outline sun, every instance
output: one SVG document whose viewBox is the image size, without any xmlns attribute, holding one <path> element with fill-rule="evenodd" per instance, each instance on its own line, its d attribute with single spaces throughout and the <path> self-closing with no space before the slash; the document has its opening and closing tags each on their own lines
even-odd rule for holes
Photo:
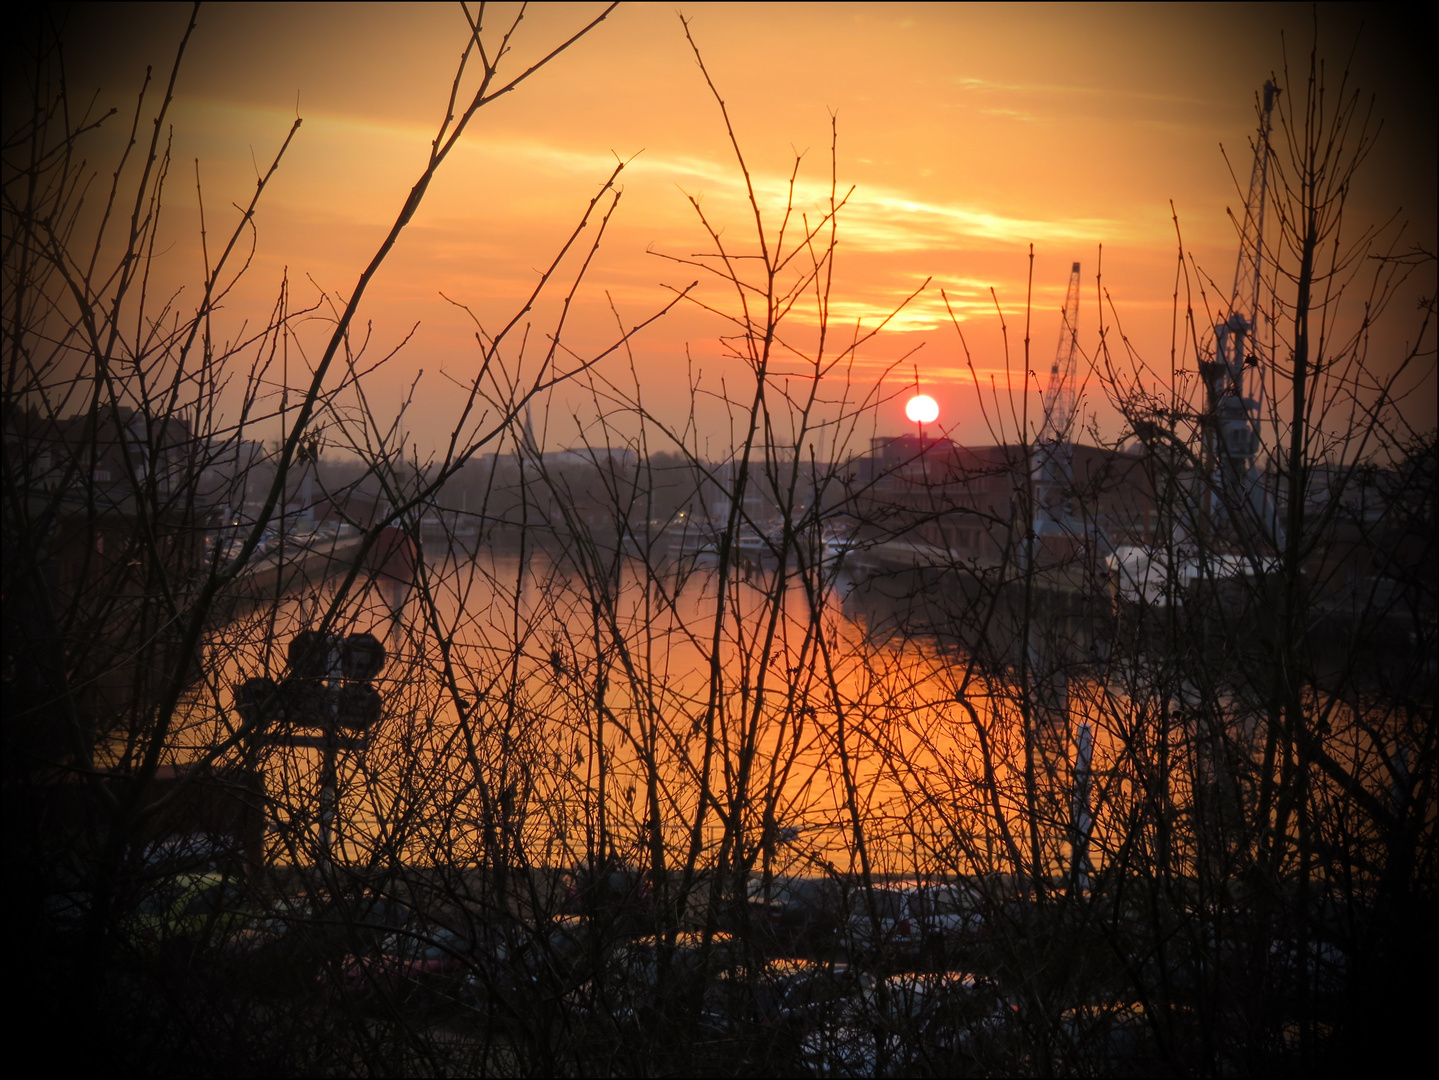
<svg viewBox="0 0 1439 1080">
<path fill-rule="evenodd" d="M 939 410 L 937 402 L 927 395 L 917 395 L 909 400 L 905 408 L 906 415 L 910 421 L 921 424 L 933 422 L 937 418 Z"/>
</svg>

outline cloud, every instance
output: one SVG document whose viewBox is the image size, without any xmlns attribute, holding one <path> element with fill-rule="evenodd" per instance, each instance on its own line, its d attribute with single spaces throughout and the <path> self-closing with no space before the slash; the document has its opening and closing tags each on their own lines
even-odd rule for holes
<svg viewBox="0 0 1439 1080">
<path fill-rule="evenodd" d="M 979 110 L 982 115 L 1028 123 L 1036 122 L 1037 118 L 1033 113 L 1009 108 L 1000 108 L 992 107 Z"/>
<path fill-rule="evenodd" d="M 1104 96 L 1119 99 L 1139 100 L 1210 107 L 1218 107 L 1216 102 L 1190 96 L 1147 91 L 1128 90 L 1115 87 L 1091 87 L 1071 85 L 1028 83 L 1005 83 L 973 77 L 956 77 L 954 83 L 963 90 L 985 93 L 1002 92 L 1041 95 L 1048 97 Z"/>
<path fill-rule="evenodd" d="M 1111 219 L 1052 219 L 1008 215 L 984 206 L 962 202 L 926 200 L 895 186 L 867 185 L 851 191 L 840 217 L 841 242 L 847 250 L 898 253 L 960 247 L 975 243 L 1008 245 L 1030 242 L 1088 242 L 1118 239 L 1121 222 Z M 541 139 L 478 133 L 456 148 L 456 172 L 479 167 L 492 174 L 497 164 L 599 180 L 609 175 L 624 155 L 628 162 L 620 182 L 666 181 L 696 199 L 717 224 L 738 211 L 748 218 L 746 185 L 735 164 L 698 155 L 647 151 L 629 154 L 576 148 Z M 322 114 L 306 118 L 305 140 L 309 153 L 356 155 L 359 143 L 386 146 L 379 160 L 418 166 L 433 132 L 419 125 Z M 282 131 L 290 120 L 282 111 L 208 102 L 202 106 L 221 127 L 252 131 Z M 775 225 L 791 196 L 790 177 L 779 173 L 757 171 L 750 174 L 761 209 Z M 829 181 L 799 178 L 793 186 L 794 209 L 814 223 L 828 210 L 830 195 Z M 646 212 L 662 221 L 678 216 L 685 208 L 678 200 L 671 210 L 651 205 Z M 372 162 L 375 154 L 365 151 L 361 155 Z M 792 227 L 804 228 L 797 215 Z M 409 176 L 410 167 L 396 175 Z M 411 149 L 418 160 L 409 162 Z"/>
</svg>

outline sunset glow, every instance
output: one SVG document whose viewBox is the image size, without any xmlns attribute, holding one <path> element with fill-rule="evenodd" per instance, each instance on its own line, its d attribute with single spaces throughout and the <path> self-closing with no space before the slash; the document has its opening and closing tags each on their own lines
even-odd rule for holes
<svg viewBox="0 0 1439 1080">
<path fill-rule="evenodd" d="M 1079 348 L 1091 357 L 1100 337 L 1099 296 L 1110 340 L 1168 372 L 1174 329 L 1176 235 L 1214 281 L 1182 304 L 1214 309 L 1233 274 L 1236 176 L 1245 177 L 1258 87 L 1284 64 L 1280 32 L 1309 46 L 1310 9 L 1256 4 L 1224 14 L 1198 6 L 693 5 L 682 10 L 726 108 L 772 240 L 793 180 L 794 216 L 815 220 L 830 196 L 832 119 L 837 193 L 843 197 L 828 315 L 860 335 L 885 325 L 845 362 L 856 385 L 881 383 L 896 360 L 917 365 L 953 434 L 988 439 L 975 387 L 1015 385 L 1025 368 L 1048 371 L 1069 265 L 1084 261 Z M 692 409 L 702 431 L 728 429 L 710 390 L 737 385 L 720 312 L 735 299 L 722 282 L 679 262 L 711 245 L 695 205 L 727 244 L 754 243 L 744 174 L 672 6 L 624 5 L 559 60 L 476 116 L 367 295 L 360 318 L 371 326 L 370 356 L 406 346 L 375 375 L 376 401 L 412 399 L 405 420 L 422 444 L 453 428 L 452 382 L 477 365 L 475 331 L 509 319 L 618 162 L 621 199 L 567 316 L 566 347 L 581 355 L 609 347 L 617 324 L 638 325 L 698 278 L 694 293 L 630 343 L 648 410 L 681 429 Z M 175 91 L 173 162 L 185 179 L 167 187 L 168 246 L 155 260 L 155 276 L 183 283 L 201 262 L 194 172 L 198 169 L 211 231 L 231 224 L 298 115 L 302 124 L 254 218 L 255 264 L 226 303 L 236 335 L 252 307 L 268 307 L 285 272 L 296 304 L 328 306 L 350 289 L 396 215 L 430 149 L 467 30 L 458 5 L 219 5 L 202 8 Z M 1369 26 L 1352 68 L 1366 93 L 1376 91 L 1386 130 L 1350 203 L 1378 221 L 1402 205 L 1416 240 L 1433 248 L 1433 94 L 1412 90 L 1382 24 Z M 147 63 L 167 72 L 189 9 L 121 6 L 75 12 L 70 69 L 99 105 L 127 116 Z M 529 7 L 508 60 L 516 74 L 604 9 L 593 3 Z M 541 428 L 550 447 L 574 445 L 595 407 L 590 396 L 557 389 Z M 1113 433 L 1120 424 L 1101 391 L 1087 385 L 1082 412 Z M 1321 18 L 1323 40 L 1352 41 L 1345 14 Z M 1427 391 L 1411 395 L 1420 426 L 1434 423 L 1432 371 Z M 498 25 L 518 9 L 489 4 L 485 18 Z M 789 316 L 796 328 L 815 325 L 809 305 Z M 104 127 L 117 149 L 129 121 Z M 619 378 L 618 356 L 599 373 Z"/>
</svg>

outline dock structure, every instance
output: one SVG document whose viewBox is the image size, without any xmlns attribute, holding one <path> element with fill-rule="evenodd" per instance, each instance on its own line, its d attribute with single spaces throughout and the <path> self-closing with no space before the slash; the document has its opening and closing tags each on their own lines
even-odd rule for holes
<svg viewBox="0 0 1439 1080">
<path fill-rule="evenodd" d="M 1037 449 L 1016 444 L 968 447 L 946 439 L 907 435 L 874 441 L 870 455 L 858 462 L 859 493 L 854 503 L 855 561 L 883 570 L 949 566 L 991 571 L 1007 565 L 1023 573 L 1023 558 L 1034 558 L 1031 569 L 1058 588 L 1078 587 L 1078 568 L 1120 543 L 1145 544 L 1153 542 L 1157 519 L 1152 478 L 1143 455 L 1081 445 L 1072 446 L 1071 482 L 1064 491 L 1054 493 L 1064 512 L 1051 514 L 1049 519 L 1066 524 L 1032 536 L 1035 495 L 1032 480 Z"/>
</svg>

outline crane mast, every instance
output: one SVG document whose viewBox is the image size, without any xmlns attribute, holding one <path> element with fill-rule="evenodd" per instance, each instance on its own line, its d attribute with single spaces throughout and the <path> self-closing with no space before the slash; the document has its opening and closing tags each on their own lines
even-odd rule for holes
<svg viewBox="0 0 1439 1080">
<path fill-rule="evenodd" d="M 1273 532 L 1272 512 L 1261 490 L 1258 464 L 1263 377 L 1253 344 L 1259 312 L 1271 112 L 1279 90 L 1272 81 L 1264 85 L 1260 124 L 1242 222 L 1233 289 L 1226 317 L 1215 326 L 1213 360 L 1201 362 L 1200 369 L 1206 387 L 1207 451 L 1215 467 L 1218 483 L 1231 512 L 1243 515 L 1250 525 L 1263 522 Z"/>
<path fill-rule="evenodd" d="M 1080 262 L 1073 262 L 1068 285 L 1058 343 L 1043 400 L 1043 420 L 1038 439 L 1035 475 L 1035 531 L 1037 535 L 1051 535 L 1074 531 L 1066 527 L 1065 495 L 1072 489 L 1073 453 L 1070 432 L 1074 417 L 1074 379 L 1076 362 L 1080 281 Z"/>
</svg>

